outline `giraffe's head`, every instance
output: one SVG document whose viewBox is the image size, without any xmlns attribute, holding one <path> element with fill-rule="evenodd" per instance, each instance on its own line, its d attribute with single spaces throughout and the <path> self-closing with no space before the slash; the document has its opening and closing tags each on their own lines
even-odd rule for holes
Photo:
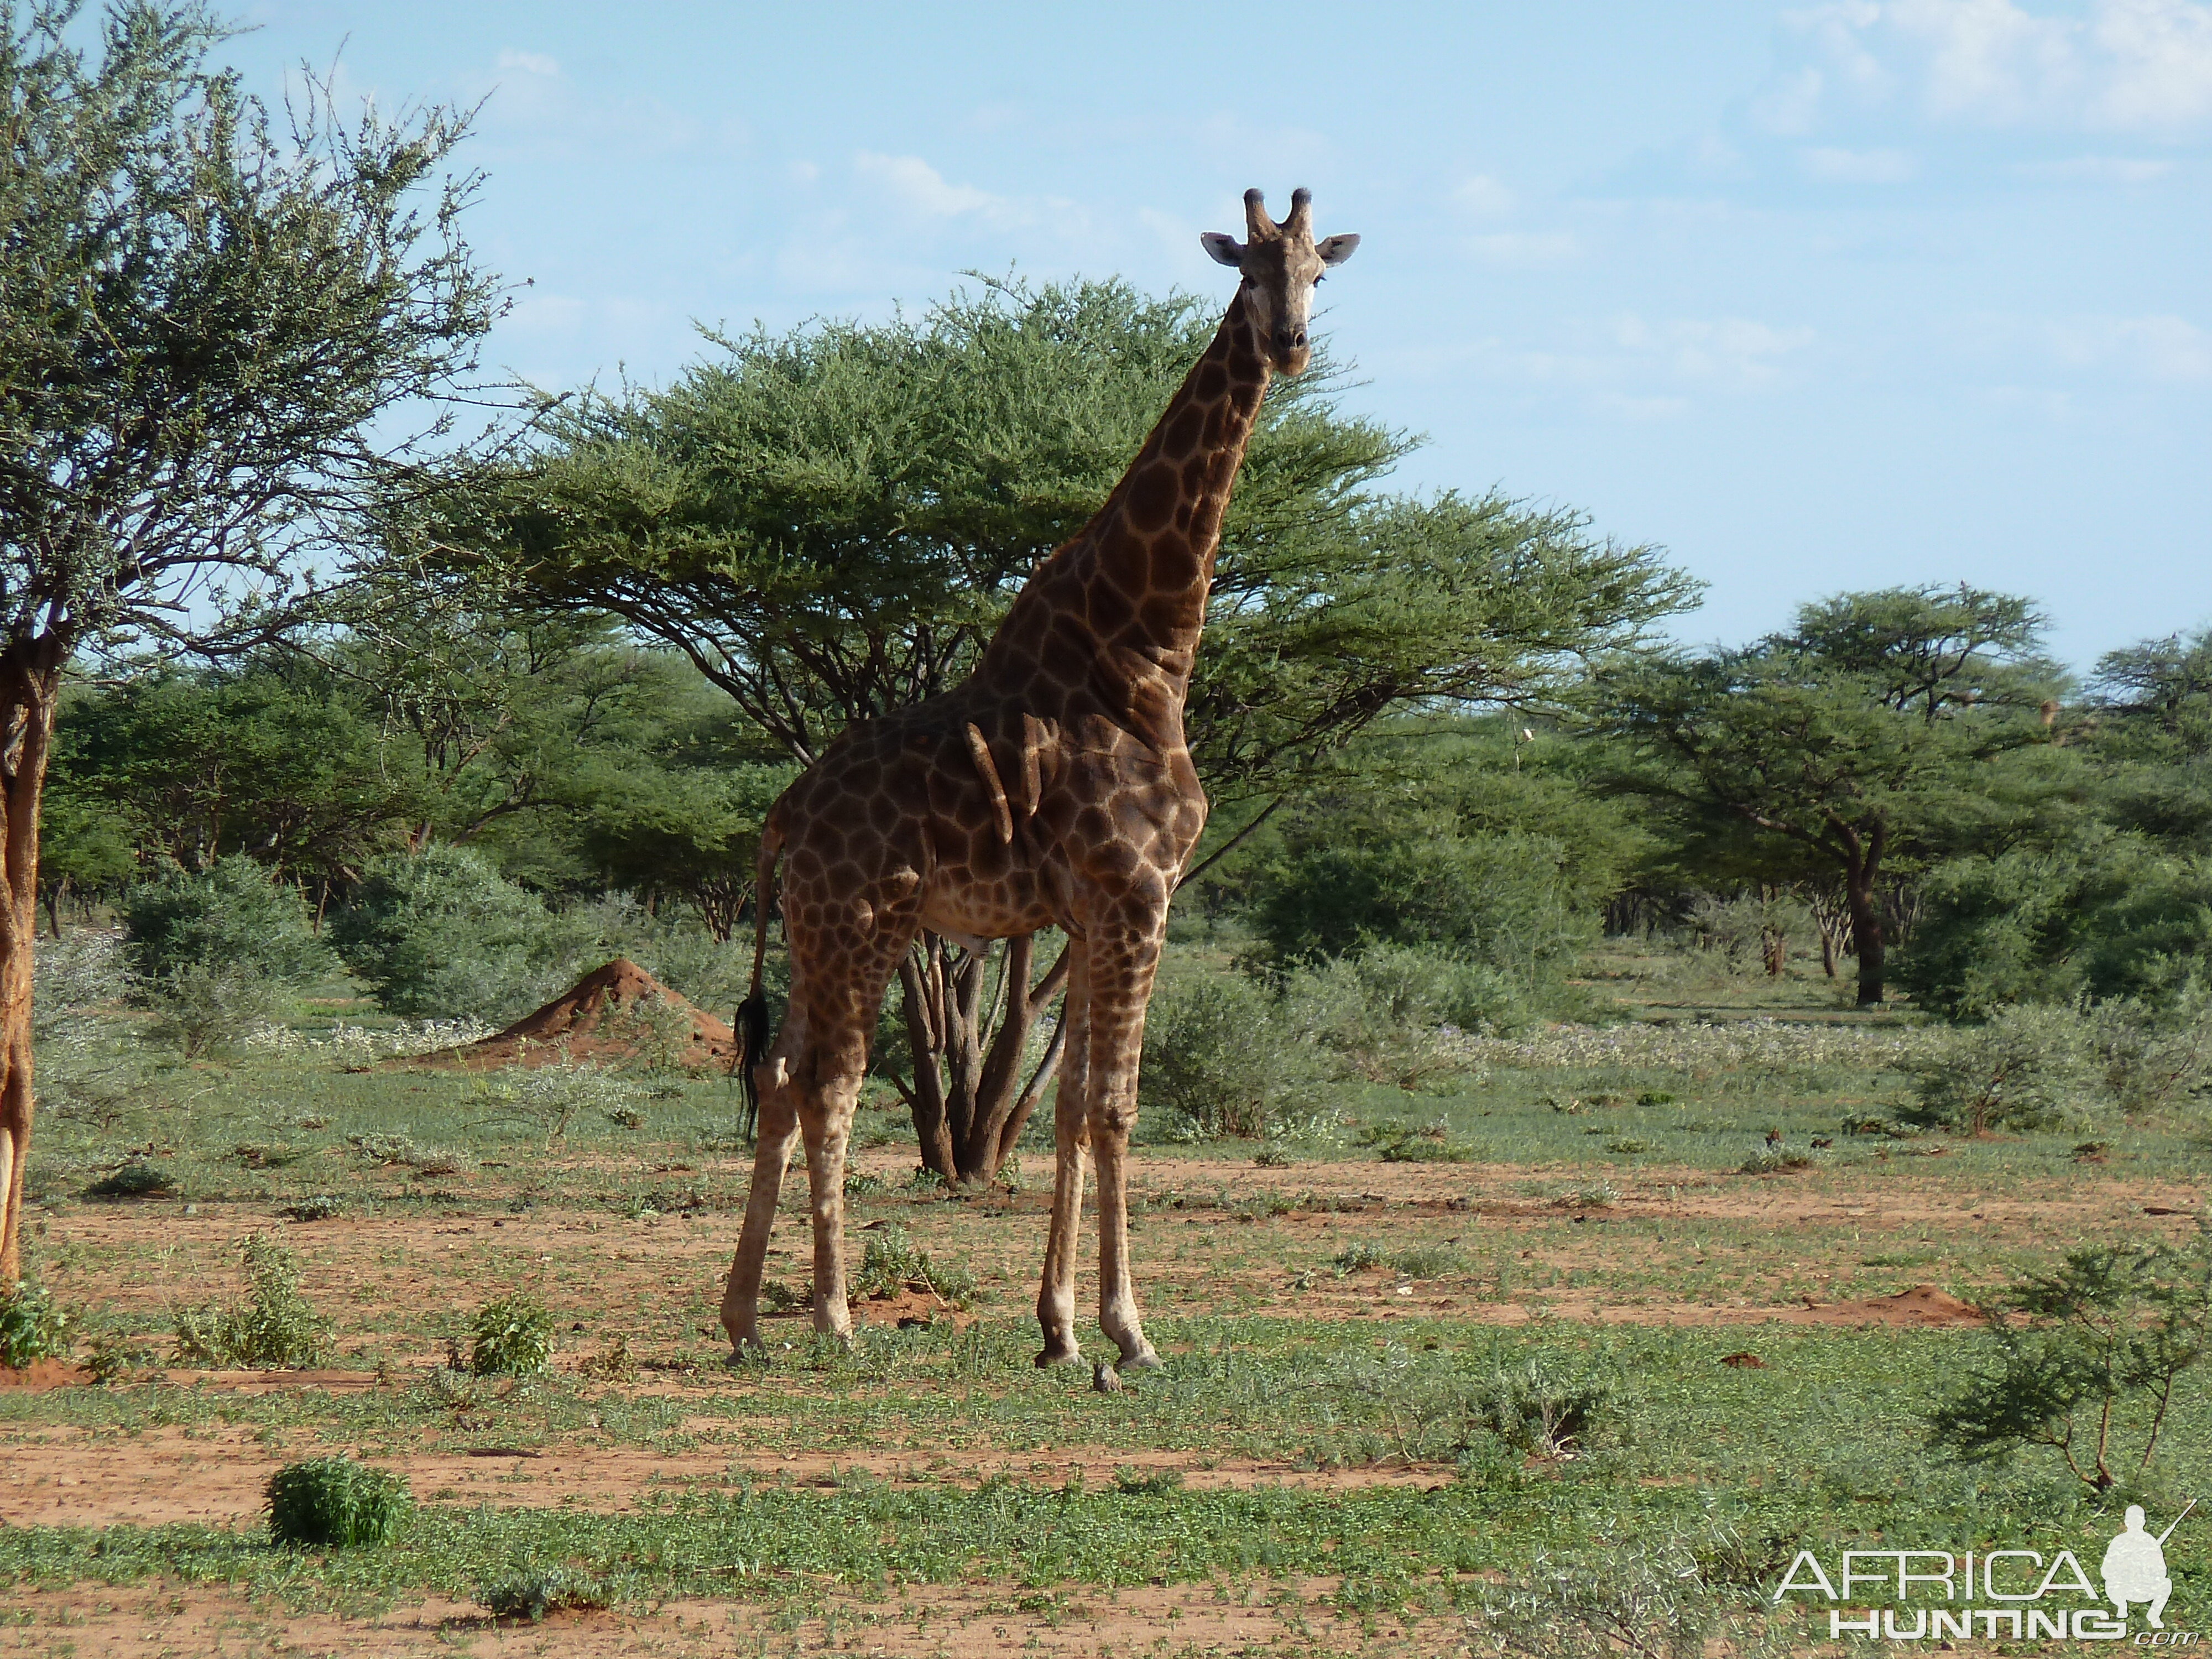
<svg viewBox="0 0 2212 1659">
<path fill-rule="evenodd" d="M 1206 233 L 1200 240 L 1214 260 L 1241 270 L 1244 296 L 1263 352 L 1273 370 L 1290 376 L 1304 372 L 1310 358 L 1309 328 L 1314 290 L 1327 270 L 1348 259 L 1361 239 L 1356 234 L 1337 234 L 1316 242 L 1311 233 L 1310 191 L 1300 188 L 1292 193 L 1291 215 L 1279 225 L 1266 213 L 1261 192 L 1255 188 L 1244 193 L 1249 235 L 1243 244 L 1224 233 Z"/>
</svg>

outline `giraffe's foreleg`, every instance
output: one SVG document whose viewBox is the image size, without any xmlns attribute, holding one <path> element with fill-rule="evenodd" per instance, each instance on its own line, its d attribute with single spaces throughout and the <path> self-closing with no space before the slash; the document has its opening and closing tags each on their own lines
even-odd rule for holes
<svg viewBox="0 0 2212 1659">
<path fill-rule="evenodd" d="M 814 1252 L 812 1323 L 816 1332 L 850 1344 L 852 1329 L 842 1251 L 844 1168 L 849 1131 L 861 1079 L 856 1072 L 848 1091 L 837 1086 L 801 1108 L 800 1119 L 808 1160 Z"/>
<path fill-rule="evenodd" d="M 1045 1345 L 1036 1363 L 1041 1367 L 1078 1362 L 1081 1357 L 1075 1331 L 1075 1283 L 1082 1201 L 1089 1166 L 1090 1130 L 1086 1087 L 1088 1054 L 1085 965 L 1078 942 L 1061 1017 L 1069 1023 L 1055 1097 L 1055 1187 L 1037 1311 Z"/>
<path fill-rule="evenodd" d="M 757 1329 L 757 1309 L 765 1256 L 792 1146 L 799 1127 L 788 1075 L 778 1075 L 761 1102 L 752 1180 L 739 1242 L 727 1279 L 720 1318 L 732 1346 L 732 1361 L 743 1358 L 748 1347 L 763 1354 L 767 1351 Z M 764 1069 L 782 1073 L 782 1062 L 773 1059 Z"/>
</svg>

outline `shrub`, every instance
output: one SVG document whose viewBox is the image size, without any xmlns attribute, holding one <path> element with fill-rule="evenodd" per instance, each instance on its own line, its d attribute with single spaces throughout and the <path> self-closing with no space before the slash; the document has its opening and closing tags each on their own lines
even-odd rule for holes
<svg viewBox="0 0 2212 1659">
<path fill-rule="evenodd" d="M 1375 944 L 1352 956 L 1322 959 L 1294 969 L 1285 981 L 1281 1022 L 1300 1038 L 1340 1059 L 1353 1073 L 1370 1079 L 1410 1086 L 1424 1076 L 1465 1064 L 1463 1052 L 1449 1040 L 1454 1031 L 1488 1033 L 1525 1024 L 1525 995 L 1512 980 L 1487 965 L 1463 960 L 1436 947 Z"/>
<path fill-rule="evenodd" d="M 1342 1247 L 1330 1261 L 1338 1277 L 1386 1265 L 1388 1255 L 1377 1243 L 1368 1240 L 1355 1240 Z"/>
<path fill-rule="evenodd" d="M 342 1454 L 289 1465 L 271 1475 L 266 1488 L 271 1537 L 281 1546 L 330 1548 L 387 1545 L 394 1540 L 412 1504 L 408 1483 L 402 1474 L 368 1468 Z"/>
<path fill-rule="evenodd" d="M 185 963 L 146 983 L 144 995 L 157 1018 L 146 1030 L 149 1039 L 174 1046 L 190 1059 L 237 1043 L 257 1028 L 270 1021 L 283 1005 L 278 986 L 249 969 L 227 964 Z"/>
<path fill-rule="evenodd" d="M 976 1285 L 972 1274 L 963 1269 L 943 1267 L 933 1262 L 927 1251 L 913 1245 L 904 1229 L 893 1224 L 868 1235 L 862 1262 L 851 1279 L 850 1291 L 856 1297 L 893 1297 L 911 1287 L 922 1288 L 955 1305 L 963 1305 L 975 1294 Z"/>
<path fill-rule="evenodd" d="M 136 1159 L 125 1164 L 86 1188 L 86 1196 L 99 1199 L 120 1199 L 165 1196 L 175 1190 L 174 1176 L 161 1166 Z"/>
<path fill-rule="evenodd" d="M 2018 1281 L 1989 1305 L 1988 1354 L 1960 1390 L 1929 1415 L 1931 1438 L 1965 1462 L 2004 1457 L 2033 1445 L 2056 1450 L 2069 1472 L 2098 1492 L 2118 1483 L 2116 1469 L 2138 1445 L 2130 1474 L 2138 1477 L 2151 1464 L 2179 1376 L 2201 1361 L 2212 1331 L 2212 1233 L 2202 1229 L 2190 1245 L 2125 1249 L 2098 1245 L 2070 1252 L 2057 1271 Z"/>
<path fill-rule="evenodd" d="M 1272 1000 L 1249 979 L 1236 972 L 1183 970 L 1162 975 L 1147 1017 L 1139 1087 L 1143 1100 L 1171 1114 L 1180 1132 L 1204 1138 L 1260 1138 L 1304 1103 L 1315 1073 L 1310 1052 L 1278 1020 Z"/>
<path fill-rule="evenodd" d="M 1447 1247 L 1437 1245 L 1421 1245 L 1406 1248 L 1390 1257 L 1390 1265 L 1394 1271 L 1407 1279 L 1432 1279 L 1462 1271 L 1466 1264 L 1459 1253 Z"/>
<path fill-rule="evenodd" d="M 325 1358 L 331 1346 L 331 1322 L 317 1313 L 299 1292 L 296 1261 L 291 1252 L 258 1233 L 246 1239 L 240 1249 L 249 1279 L 249 1295 L 245 1301 L 179 1310 L 175 1316 L 176 1351 L 180 1363 L 268 1369 L 310 1367 Z"/>
<path fill-rule="evenodd" d="M 333 974 L 337 966 L 330 951 L 312 932 L 308 910 L 297 888 L 272 879 L 270 871 L 243 854 L 234 854 L 194 873 L 173 866 L 129 890 L 123 903 L 134 968 L 146 979 L 159 982 L 185 967 L 218 969 L 282 984 L 306 983 Z"/>
<path fill-rule="evenodd" d="M 380 1004 L 392 1012 L 412 1016 L 470 1017 L 500 1024 L 531 1010 L 572 981 L 592 946 L 589 927 L 552 915 L 538 897 L 503 878 L 480 854 L 466 848 L 433 848 L 416 854 L 388 857 L 375 863 L 353 899 L 332 918 L 331 931 L 342 957 L 374 988 Z"/>
<path fill-rule="evenodd" d="M 34 943 L 33 1031 L 41 1069 L 53 1051 L 85 1046 L 99 1035 L 98 1010 L 125 1000 L 134 988 L 125 941 L 112 933 L 82 931 L 56 939 L 41 937 Z"/>
<path fill-rule="evenodd" d="M 2212 1085 L 2212 987 L 2194 977 L 2175 995 L 2161 1004 L 2138 998 L 2117 999 L 2092 1009 L 2089 1015 L 2089 1044 L 2106 1089 L 2123 1114 L 2132 1118 L 2183 1108 Z"/>
<path fill-rule="evenodd" d="M 1540 1357 L 1520 1366 L 1495 1370 L 1477 1392 L 1474 1413 L 1485 1429 L 1510 1447 L 1543 1458 L 1567 1457 L 1588 1447 L 1598 1435 L 1618 1429 L 1621 1390 L 1613 1380 L 1593 1375 L 1571 1375 Z"/>
<path fill-rule="evenodd" d="M 554 1331 L 553 1316 L 544 1305 L 524 1294 L 517 1293 L 485 1304 L 473 1322 L 469 1370 L 477 1376 L 529 1376 L 545 1370 L 550 1359 Z"/>
<path fill-rule="evenodd" d="M 21 1370 L 40 1360 L 67 1358 L 71 1346 L 71 1318 L 46 1290 L 26 1279 L 9 1289 L 0 1290 L 0 1365 Z"/>
<path fill-rule="evenodd" d="M 596 1113 L 620 1124 L 619 1112 L 635 1115 L 640 1126 L 643 1120 L 634 1103 L 638 1093 L 634 1085 L 593 1065 L 564 1062 L 533 1067 L 508 1067 L 476 1084 L 470 1098 L 485 1108 L 484 1121 L 519 1123 L 543 1134 L 549 1147 L 564 1139 L 566 1129 L 579 1114 Z"/>
<path fill-rule="evenodd" d="M 592 1581 L 562 1569 L 532 1568 L 518 1571 L 480 1584 L 475 1594 L 477 1601 L 496 1620 L 526 1619 L 536 1624 L 555 1611 L 583 1611 L 605 1607 L 609 1600 L 604 1589 Z"/>
<path fill-rule="evenodd" d="M 2084 1019 L 2069 1007 L 2027 1006 L 1999 1009 L 1984 1025 L 1956 1029 L 1930 1049 L 1902 1059 L 1899 1066 L 1912 1079 L 1919 1118 L 1972 1136 L 2000 1127 L 2026 1129 L 2052 1127 L 2087 1118 L 2101 1101 L 2090 1065 Z"/>
<path fill-rule="evenodd" d="M 283 1206 L 279 1212 L 295 1222 L 309 1223 L 334 1218 L 343 1213 L 344 1206 L 340 1200 L 331 1194 L 315 1194 Z"/>
</svg>

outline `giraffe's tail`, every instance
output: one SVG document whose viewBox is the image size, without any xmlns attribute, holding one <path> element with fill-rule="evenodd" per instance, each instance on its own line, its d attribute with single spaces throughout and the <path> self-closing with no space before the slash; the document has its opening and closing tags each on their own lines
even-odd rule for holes
<svg viewBox="0 0 2212 1659">
<path fill-rule="evenodd" d="M 738 1066 L 744 1107 L 744 1137 L 751 1140 L 757 1133 L 759 1098 L 755 1071 L 766 1054 L 770 1036 L 769 1007 L 763 987 L 764 963 L 773 883 L 785 839 L 777 812 L 772 808 L 764 824 L 757 865 L 756 903 L 756 951 L 748 994 L 735 1012 L 740 1050 Z"/>
</svg>

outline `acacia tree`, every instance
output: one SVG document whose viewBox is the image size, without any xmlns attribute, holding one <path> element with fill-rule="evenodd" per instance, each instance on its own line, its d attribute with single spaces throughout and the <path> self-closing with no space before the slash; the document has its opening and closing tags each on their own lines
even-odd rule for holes
<svg viewBox="0 0 2212 1659">
<path fill-rule="evenodd" d="M 946 690 L 965 673 L 1030 571 L 1095 513 L 1214 328 L 1214 307 L 1189 295 L 1149 300 L 1118 282 L 1035 287 L 990 283 L 882 326 L 839 323 L 713 339 L 720 352 L 665 392 L 582 399 L 528 467 L 401 533 L 501 567 L 543 604 L 610 611 L 684 653 L 795 762 L 809 763 L 845 726 Z M 1648 550 L 1602 543 L 1571 514 L 1533 512 L 1499 498 L 1409 501 L 1377 495 L 1375 483 L 1410 447 L 1405 437 L 1334 410 L 1327 372 L 1277 386 L 1263 410 L 1224 523 L 1210 619 L 1185 724 L 1202 778 L 1230 817 L 1255 816 L 1376 715 L 1414 702 L 1546 696 L 1579 653 L 1621 646 L 1686 597 L 1687 584 Z M 1018 939 L 979 957 L 926 935 L 901 970 L 905 1066 L 884 1067 L 912 1107 L 925 1163 L 954 1182 L 988 1179 L 1011 1149 L 1058 1055 L 1024 1066 L 1025 1043 L 1064 981 L 1066 957 Z"/>
<path fill-rule="evenodd" d="M 63 668 L 82 647 L 229 650 L 264 637 L 281 617 L 289 576 L 426 450 L 446 447 L 450 409 L 501 302 L 457 232 L 474 179 L 439 177 L 466 117 L 434 106 L 396 122 L 338 119 L 324 89 L 280 128 L 209 55 L 226 33 L 199 5 L 112 4 L 89 52 L 71 44 L 79 7 L 46 3 L 27 11 L 0 5 L 0 1285 L 17 1280 L 20 1194 L 33 1118 L 30 1001 L 40 798 Z"/>
<path fill-rule="evenodd" d="M 1732 826 L 1774 844 L 1775 866 L 1793 872 L 1813 858 L 1841 878 L 1856 959 L 1858 1003 L 1875 1006 L 1884 1000 L 1886 937 L 1878 884 L 1893 866 L 1963 840 L 2008 809 L 2007 792 L 1990 788 L 1992 762 L 2046 735 L 2042 711 L 2063 678 L 2039 652 L 2044 620 L 2026 600 L 1960 586 L 1848 593 L 1802 608 L 1795 629 L 1741 649 L 1622 659 L 1603 666 L 1593 687 L 1602 728 L 1626 742 L 1641 765 L 1613 780 L 1619 786 L 1674 801 L 1719 830 Z"/>
</svg>

